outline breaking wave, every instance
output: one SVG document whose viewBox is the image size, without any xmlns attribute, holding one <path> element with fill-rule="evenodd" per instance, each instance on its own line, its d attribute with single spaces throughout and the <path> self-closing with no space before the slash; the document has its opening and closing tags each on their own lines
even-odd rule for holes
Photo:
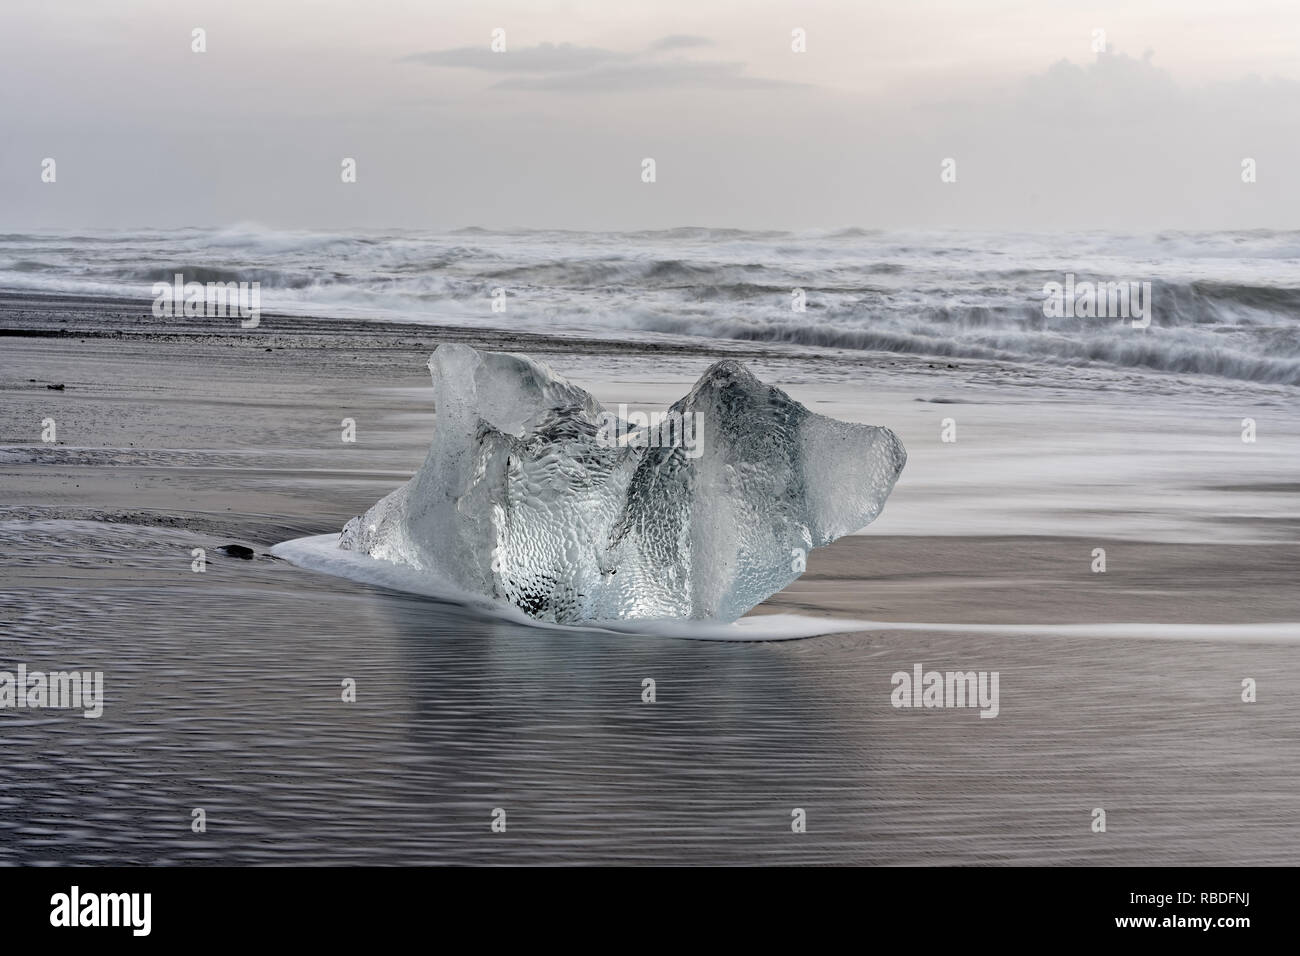
<svg viewBox="0 0 1300 956">
<path fill-rule="evenodd" d="M 149 298 L 151 285 L 181 273 L 188 282 L 260 282 L 263 310 L 343 317 L 494 326 L 504 321 L 492 308 L 493 295 L 505 296 L 511 328 L 608 336 L 689 336 L 824 348 L 1061 365 L 1097 365 L 1300 386 L 1300 231 L 1263 231 L 1142 235 L 1099 233 L 1052 235 L 890 232 L 856 227 L 805 233 L 693 227 L 620 233 L 537 230 L 505 232 L 471 227 L 447 234 L 291 232 L 244 225 L 223 229 L 190 229 L 94 235 L 0 234 L 0 290 Z M 1053 318 L 1043 314 L 1044 285 L 1070 274 L 1082 281 L 1150 283 L 1152 322 L 1148 329 L 1133 329 L 1117 318 Z"/>
</svg>

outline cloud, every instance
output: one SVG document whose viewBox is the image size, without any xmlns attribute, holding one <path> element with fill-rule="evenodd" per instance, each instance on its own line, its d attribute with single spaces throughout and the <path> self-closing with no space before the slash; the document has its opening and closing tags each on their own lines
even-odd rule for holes
<svg viewBox="0 0 1300 956">
<path fill-rule="evenodd" d="M 663 51 L 702 47 L 712 45 L 713 41 L 706 37 L 683 34 L 674 34 L 663 37 L 651 44 L 650 49 L 654 51 Z"/>
<path fill-rule="evenodd" d="M 712 41 L 704 37 L 676 33 L 656 40 L 645 53 L 626 53 L 595 47 L 545 43 L 532 47 L 495 53 L 486 48 L 462 48 L 418 53 L 405 57 L 401 61 L 448 68 L 471 69 L 512 75 L 492 86 L 496 89 L 590 93 L 692 88 L 719 90 L 771 89 L 803 86 L 804 84 L 744 75 L 745 63 L 658 57 L 659 53 L 711 45 Z"/>
<path fill-rule="evenodd" d="M 663 63 L 639 63 L 614 65 L 584 72 L 540 77 L 514 77 L 495 84 L 495 88 L 504 89 L 593 93 L 693 88 L 719 90 L 739 90 L 793 88 L 804 84 L 743 75 L 744 63 L 674 61 Z"/>
<path fill-rule="evenodd" d="M 595 47 L 587 47 L 566 43 L 559 44 L 543 43 L 533 47 L 494 52 L 486 47 L 471 47 L 416 53 L 402 58 L 401 62 L 410 62 L 433 66 L 480 70 L 504 73 L 563 73 L 584 70 L 603 64 L 628 58 L 626 54 Z"/>
<path fill-rule="evenodd" d="M 1067 109 L 1076 119 L 1087 118 L 1116 122 L 1128 118 L 1149 121 L 1152 116 L 1182 105 L 1187 95 L 1175 82 L 1169 72 L 1154 65 L 1152 52 L 1148 51 L 1140 60 L 1121 53 L 1100 53 L 1094 61 L 1080 66 L 1062 59 L 1041 73 L 1028 77 L 1020 87 L 1020 104 L 1040 116 Z"/>
</svg>

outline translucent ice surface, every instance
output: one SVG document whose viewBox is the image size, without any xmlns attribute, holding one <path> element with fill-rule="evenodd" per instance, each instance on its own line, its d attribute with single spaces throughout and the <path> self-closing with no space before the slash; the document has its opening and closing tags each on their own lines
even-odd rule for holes
<svg viewBox="0 0 1300 956">
<path fill-rule="evenodd" d="M 865 526 L 879 514 L 907 458 L 900 440 L 887 428 L 841 422 L 814 414 L 780 390 L 762 383 L 735 361 L 716 362 L 661 421 L 626 421 L 605 410 L 591 395 L 527 356 L 441 345 L 429 361 L 434 387 L 436 429 L 426 461 L 409 481 L 344 527 L 338 546 L 425 572 L 470 593 L 506 602 L 539 620 L 564 624 L 644 619 L 734 620 L 800 576 L 807 552 Z"/>
</svg>

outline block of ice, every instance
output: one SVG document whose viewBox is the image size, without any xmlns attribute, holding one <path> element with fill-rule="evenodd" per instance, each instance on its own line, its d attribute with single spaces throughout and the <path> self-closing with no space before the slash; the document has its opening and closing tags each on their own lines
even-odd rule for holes
<svg viewBox="0 0 1300 956">
<path fill-rule="evenodd" d="M 807 551 L 863 527 L 879 514 L 907 458 L 902 443 L 888 428 L 840 422 L 813 413 L 776 388 L 763 384 L 736 361 L 716 362 L 657 425 L 608 413 L 591 395 L 529 357 L 450 344 L 439 346 L 429 363 L 434 385 L 435 432 L 427 458 L 412 479 L 344 527 L 338 547 L 416 568 L 472 593 L 508 602 L 540 620 L 563 623 L 666 618 L 732 621 L 800 576 Z"/>
</svg>

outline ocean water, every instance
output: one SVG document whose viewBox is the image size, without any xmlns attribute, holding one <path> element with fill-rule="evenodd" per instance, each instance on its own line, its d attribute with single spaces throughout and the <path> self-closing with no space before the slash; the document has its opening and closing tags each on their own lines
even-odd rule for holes
<svg viewBox="0 0 1300 956">
<path fill-rule="evenodd" d="M 56 519 L 0 523 L 0 668 L 100 670 L 104 675 L 104 715 L 89 720 L 73 709 L 0 712 L 5 768 L 0 794 L 0 865 L 8 864 L 857 863 L 882 864 L 1295 864 L 1300 858 L 1295 776 L 1300 750 L 1288 716 L 1300 702 L 1300 662 L 1293 645 L 993 634 L 861 633 L 762 643 L 704 641 L 529 627 L 420 597 L 302 570 L 262 554 L 248 561 L 219 554 L 220 536 L 190 530 Z M 891 706 L 892 673 L 924 666 L 1000 672 L 999 714 L 983 720 L 977 710 L 905 710 Z M 1262 677 L 1260 703 L 1246 707 L 1236 698 L 1241 673 Z M 192 547 L 209 548 L 207 572 L 190 572 Z M 1091 833 L 1092 809 L 1107 809 L 1109 833 Z M 356 681 L 356 702 L 342 700 L 342 680 Z M 206 813 L 206 832 L 190 829 L 195 808 Z M 795 809 L 806 814 L 807 832 L 790 829 Z M 506 812 L 506 832 L 490 829 L 497 808 Z M 655 701 L 642 700 L 645 679 L 655 680 Z"/>
<path fill-rule="evenodd" d="M 182 272 L 188 281 L 259 281 L 263 310 L 366 317 L 639 338 L 672 335 L 957 358 L 978 358 L 1051 367 L 1116 367 L 1284 385 L 1300 385 L 1300 231 L 1269 231 L 1125 235 L 1098 233 L 1057 234 L 905 233 L 852 229 L 806 233 L 687 228 L 653 232 L 593 233 L 547 231 L 355 234 L 286 232 L 250 226 L 225 229 L 0 236 L 0 290 L 151 296 L 151 285 Z M 1121 317 L 1045 316 L 1045 285 L 1067 283 L 1150 283 L 1151 328 L 1135 329 Z M 792 310 L 793 289 L 804 290 L 806 311 Z M 507 315 L 492 312 L 494 289 L 504 296 Z"/>
</svg>

